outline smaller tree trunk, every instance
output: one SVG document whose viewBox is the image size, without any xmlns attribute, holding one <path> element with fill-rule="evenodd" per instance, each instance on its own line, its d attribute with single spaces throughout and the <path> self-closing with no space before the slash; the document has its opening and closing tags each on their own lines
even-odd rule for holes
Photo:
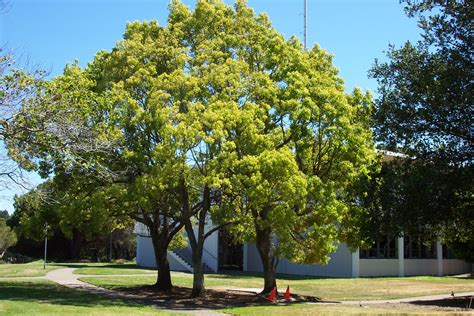
<svg viewBox="0 0 474 316">
<path fill-rule="evenodd" d="M 202 260 L 203 246 L 203 242 L 198 242 L 196 249 L 193 249 L 193 267 L 194 271 L 193 276 L 193 287 L 191 297 L 198 297 L 204 294 L 205 290 L 204 285 L 204 269 Z"/>
<path fill-rule="evenodd" d="M 83 234 L 77 229 L 73 228 L 72 234 L 72 238 L 70 242 L 70 259 L 80 259 L 80 253 L 82 245 L 84 238 Z"/>
<path fill-rule="evenodd" d="M 266 294 L 271 292 L 273 288 L 277 288 L 276 281 L 275 268 L 274 264 L 273 255 L 271 252 L 271 239 L 270 228 L 264 229 L 256 229 L 256 246 L 260 256 L 262 262 L 264 278 L 264 286 L 263 290 L 260 294 Z"/>
</svg>

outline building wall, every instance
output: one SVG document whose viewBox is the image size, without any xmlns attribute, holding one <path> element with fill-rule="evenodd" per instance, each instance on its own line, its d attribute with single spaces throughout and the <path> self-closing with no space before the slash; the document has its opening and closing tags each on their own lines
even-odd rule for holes
<svg viewBox="0 0 474 316">
<path fill-rule="evenodd" d="M 474 271 L 473 266 L 468 263 L 467 262 L 455 259 L 444 259 L 443 262 L 443 273 L 444 275 L 448 275 L 461 274 L 470 273 Z"/>
<path fill-rule="evenodd" d="M 156 261 L 154 257 L 154 251 L 152 243 L 151 238 L 147 237 L 137 236 L 137 252 L 136 261 L 138 266 L 149 267 L 156 268 Z M 167 257 L 170 265 L 170 269 L 174 271 L 189 271 L 183 265 L 172 257 L 173 256 L 168 255 Z"/>
<path fill-rule="evenodd" d="M 277 273 L 313 276 L 344 277 L 352 277 L 352 256 L 350 250 L 345 244 L 341 244 L 336 251 L 331 255 L 331 259 L 327 265 L 318 265 L 316 264 L 312 265 L 292 263 L 286 260 L 281 259 L 277 267 Z M 259 254 L 254 244 L 249 244 L 247 247 L 247 271 L 252 272 L 262 272 L 263 270 Z"/>
<path fill-rule="evenodd" d="M 211 268 L 214 272 L 218 272 L 218 233 L 217 231 L 207 238 L 204 244 L 203 260 L 205 264 Z M 213 226 L 209 225 L 211 224 L 206 224 L 206 231 L 209 231 Z"/>
<path fill-rule="evenodd" d="M 405 259 L 404 268 L 404 272 L 405 276 L 426 275 L 438 275 L 438 259 Z"/>
<path fill-rule="evenodd" d="M 399 259 L 360 259 L 359 265 L 360 267 L 360 276 L 363 277 L 388 276 L 399 276 Z M 429 275 L 438 275 L 438 259 L 404 259 L 403 266 L 404 264 L 404 276 Z M 442 275 L 462 274 L 471 272 L 471 266 L 467 263 L 463 261 L 455 259 L 443 259 L 442 266 L 443 266 Z"/>
<path fill-rule="evenodd" d="M 473 269 L 471 265 L 463 261 L 455 259 L 443 259 L 442 262 L 437 259 L 360 259 L 357 252 L 352 254 L 349 249 L 345 244 L 341 244 L 338 248 L 336 252 L 331 255 L 331 259 L 327 265 L 309 265 L 292 263 L 285 260 L 280 261 L 277 268 L 277 273 L 313 276 L 342 277 L 351 277 L 396 276 L 403 275 L 407 276 L 420 275 L 437 275 L 440 271 L 442 275 L 470 273 Z M 151 238 L 147 237 L 137 236 L 137 254 L 136 258 L 138 266 L 151 267 L 156 266 Z M 203 256 L 204 261 L 213 271 L 218 271 L 218 233 L 216 232 L 205 241 L 205 250 Z M 262 272 L 262 267 L 261 260 L 255 245 L 251 244 L 244 244 L 244 271 L 255 272 Z M 185 266 L 168 254 L 171 269 L 177 271 L 188 271 Z M 139 226 L 136 231 L 145 234 L 144 230 L 138 231 Z M 403 248 L 403 240 L 400 238 L 402 245 Z M 442 271 L 438 270 L 440 267 Z"/>
<path fill-rule="evenodd" d="M 136 231 L 140 233 L 143 236 L 137 236 L 137 255 L 136 257 L 137 265 L 147 267 L 156 267 L 156 261 L 154 257 L 154 251 L 150 236 L 146 238 L 147 232 L 143 227 L 143 225 L 136 225 Z M 216 232 L 206 239 L 204 246 L 203 261 L 216 273 L 218 269 L 218 233 Z M 185 267 L 171 256 L 168 254 L 168 260 L 170 263 L 171 270 L 182 271 L 187 271 Z M 213 227 L 209 225 L 210 226 L 206 226 L 206 232 Z M 188 247 L 190 247 L 188 241 Z"/>
<path fill-rule="evenodd" d="M 359 275 L 362 277 L 385 276 L 398 276 L 399 270 L 399 259 L 360 259 L 359 264 Z"/>
<path fill-rule="evenodd" d="M 151 240 L 151 238 L 139 236 L 137 236 L 137 243 L 136 248 L 137 254 L 136 259 L 137 265 L 145 267 L 156 267 L 156 261 L 154 257 L 154 252 Z"/>
</svg>

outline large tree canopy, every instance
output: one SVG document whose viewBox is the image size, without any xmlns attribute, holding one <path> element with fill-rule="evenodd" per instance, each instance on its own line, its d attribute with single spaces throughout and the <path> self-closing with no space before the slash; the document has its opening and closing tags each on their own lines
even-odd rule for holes
<svg viewBox="0 0 474 316">
<path fill-rule="evenodd" d="M 391 229 L 394 234 L 406 233 L 418 235 L 427 240 L 440 238 L 452 246 L 474 242 L 473 184 L 474 175 L 473 164 L 473 87 L 472 46 L 473 38 L 472 17 L 474 11 L 472 1 L 456 0 L 452 1 L 430 0 L 411 1 L 406 0 L 406 11 L 409 17 L 419 17 L 419 25 L 423 31 L 421 40 L 415 44 L 408 42 L 401 48 L 390 47 L 387 62 L 376 62 L 370 73 L 379 82 L 379 94 L 375 115 L 375 135 L 380 144 L 387 149 L 407 154 L 406 159 L 395 161 L 385 168 L 380 198 L 381 214 L 377 220 L 385 220 L 384 226 Z"/>
<path fill-rule="evenodd" d="M 328 53 L 317 46 L 306 52 L 297 38 L 286 39 L 274 29 L 265 14 L 257 15 L 240 0 L 232 7 L 216 0 L 200 0 L 193 11 L 178 1 L 171 2 L 167 26 L 159 26 L 157 22 L 128 23 L 123 39 L 109 52 L 99 52 L 84 70 L 74 65 L 67 66 L 63 75 L 52 80 L 41 97 L 26 103 L 22 113 L 16 120 L 17 126 L 35 127 L 36 134 L 25 129 L 22 139 L 8 143 L 18 159 L 34 165 L 47 174 L 53 172 L 56 176 L 81 175 L 86 178 L 94 178 L 104 196 L 121 207 L 124 213 L 147 226 L 152 239 L 159 271 L 157 285 L 165 291 L 171 288 L 166 252 L 173 237 L 185 226 L 193 251 L 196 296 L 202 292 L 202 246 L 212 230 L 205 231 L 206 223 L 212 216 L 215 224 L 231 226 L 236 234 L 257 244 L 265 271 L 265 292 L 275 286 L 274 263 L 280 258 L 309 263 L 325 262 L 343 235 L 343 228 L 354 200 L 347 189 L 355 181 L 366 174 L 375 156 L 367 117 L 371 109 L 371 97 L 357 90 L 348 95 Z M 40 119 L 46 113 L 62 113 L 60 122 L 69 121 L 72 128 L 65 129 L 53 122 L 45 127 Z M 45 140 L 55 146 L 44 146 L 37 139 Z M 83 134 L 89 142 L 76 142 Z"/>
</svg>

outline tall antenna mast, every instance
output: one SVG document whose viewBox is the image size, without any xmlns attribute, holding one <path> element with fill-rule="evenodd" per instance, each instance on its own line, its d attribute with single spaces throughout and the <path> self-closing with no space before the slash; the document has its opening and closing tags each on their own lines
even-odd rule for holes
<svg viewBox="0 0 474 316">
<path fill-rule="evenodd" d="M 304 0 L 304 50 L 308 49 L 307 48 L 307 0 Z"/>
</svg>

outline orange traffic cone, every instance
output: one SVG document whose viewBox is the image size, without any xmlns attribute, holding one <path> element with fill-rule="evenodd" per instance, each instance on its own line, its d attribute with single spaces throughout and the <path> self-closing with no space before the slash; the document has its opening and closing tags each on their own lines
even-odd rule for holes
<svg viewBox="0 0 474 316">
<path fill-rule="evenodd" d="M 288 285 L 284 296 L 284 298 L 287 302 L 288 301 L 291 299 L 290 288 Z"/>
<path fill-rule="evenodd" d="M 276 291 L 277 291 L 276 287 L 274 287 L 268 296 L 267 299 L 268 300 L 273 303 L 275 301 Z"/>
</svg>

